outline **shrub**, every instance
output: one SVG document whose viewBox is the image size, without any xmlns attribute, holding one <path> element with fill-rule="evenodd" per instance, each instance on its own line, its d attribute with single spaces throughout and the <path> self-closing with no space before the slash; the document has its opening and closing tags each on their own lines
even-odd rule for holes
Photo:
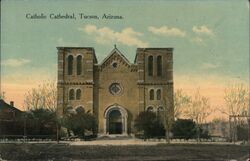
<svg viewBox="0 0 250 161">
<path fill-rule="evenodd" d="M 75 113 L 73 113 L 65 115 L 62 120 L 62 126 L 66 127 L 68 130 L 68 135 L 70 135 L 69 130 L 73 131 L 74 135 L 76 135 L 82 138 L 85 138 L 85 133 L 87 130 L 92 132 L 93 135 L 95 135 L 97 131 L 97 122 L 96 117 L 89 113 L 85 113 L 84 111 L 78 111 Z"/>
<path fill-rule="evenodd" d="M 182 139 L 186 139 L 186 140 L 194 138 L 196 138 L 197 134 L 196 125 L 194 121 L 189 119 L 177 119 L 179 120 L 175 121 L 172 127 L 172 130 L 171 130 L 174 136 L 174 138 Z"/>
<path fill-rule="evenodd" d="M 136 119 L 135 120 L 135 127 L 138 131 L 142 131 L 143 133 L 143 137 L 146 139 L 154 137 L 164 136 L 165 134 L 165 130 L 163 125 L 159 119 L 157 118 L 156 114 L 150 111 L 143 111 L 145 112 L 140 112 Z"/>
</svg>

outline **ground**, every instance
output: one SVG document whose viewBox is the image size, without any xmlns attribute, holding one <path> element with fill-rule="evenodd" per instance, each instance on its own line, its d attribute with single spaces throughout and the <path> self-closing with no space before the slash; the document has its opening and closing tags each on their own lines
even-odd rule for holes
<svg viewBox="0 0 250 161">
<path fill-rule="evenodd" d="M 146 160 L 163 160 L 180 161 L 187 160 L 218 161 L 233 159 L 245 161 L 248 156 L 249 147 L 245 145 L 213 144 L 203 144 L 191 143 L 187 144 L 175 143 L 170 144 L 154 142 L 144 142 L 140 141 L 133 143 L 130 141 L 123 140 L 125 141 L 105 141 L 108 143 L 103 145 L 100 141 L 98 146 L 98 142 L 87 141 L 83 142 L 62 142 L 58 144 L 56 142 L 44 143 L 0 143 L 0 160 L 61 160 L 59 161 L 66 160 L 122 160 L 139 160 L 137 161 Z"/>
</svg>

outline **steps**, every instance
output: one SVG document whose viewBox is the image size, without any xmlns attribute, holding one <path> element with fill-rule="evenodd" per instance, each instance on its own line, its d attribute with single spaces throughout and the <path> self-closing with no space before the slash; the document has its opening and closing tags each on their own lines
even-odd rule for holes
<svg viewBox="0 0 250 161">
<path fill-rule="evenodd" d="M 97 137 L 96 140 L 123 140 L 134 139 L 134 136 L 128 135 L 101 135 Z"/>
</svg>

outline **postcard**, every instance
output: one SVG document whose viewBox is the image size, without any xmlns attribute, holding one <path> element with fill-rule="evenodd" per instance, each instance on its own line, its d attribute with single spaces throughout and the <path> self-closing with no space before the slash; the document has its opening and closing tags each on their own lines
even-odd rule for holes
<svg viewBox="0 0 250 161">
<path fill-rule="evenodd" d="M 0 160 L 239 160 L 249 160 L 250 135 L 249 76 L 250 71 L 249 64 L 249 0 L 219 0 L 215 1 L 205 0 L 144 0 L 122 1 L 109 0 L 105 1 L 70 0 L 1 0 L 1 11 L 0 102 Z"/>
</svg>

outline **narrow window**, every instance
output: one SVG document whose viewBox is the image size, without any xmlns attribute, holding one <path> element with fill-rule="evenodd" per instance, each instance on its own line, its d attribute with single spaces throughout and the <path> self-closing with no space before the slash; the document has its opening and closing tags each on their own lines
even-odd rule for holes
<svg viewBox="0 0 250 161">
<path fill-rule="evenodd" d="M 70 89 L 69 94 L 69 100 L 74 100 L 74 89 Z"/>
<path fill-rule="evenodd" d="M 81 75 L 82 73 L 82 56 L 80 55 L 78 56 L 77 57 L 77 75 Z"/>
<path fill-rule="evenodd" d="M 157 100 L 161 100 L 161 91 L 162 90 L 158 89 L 156 95 L 157 93 Z"/>
<path fill-rule="evenodd" d="M 149 56 L 148 59 L 148 74 L 149 76 L 153 76 L 153 56 Z"/>
<path fill-rule="evenodd" d="M 76 94 L 76 99 L 79 100 L 81 99 L 81 90 L 79 89 L 77 89 Z"/>
<path fill-rule="evenodd" d="M 150 100 L 154 100 L 154 90 L 152 88 L 149 93 L 150 96 Z"/>
<path fill-rule="evenodd" d="M 157 76 L 162 76 L 162 56 L 158 56 L 157 59 Z"/>
<path fill-rule="evenodd" d="M 68 75 L 72 75 L 73 73 L 73 56 L 71 55 L 69 56 L 68 57 Z"/>
</svg>

